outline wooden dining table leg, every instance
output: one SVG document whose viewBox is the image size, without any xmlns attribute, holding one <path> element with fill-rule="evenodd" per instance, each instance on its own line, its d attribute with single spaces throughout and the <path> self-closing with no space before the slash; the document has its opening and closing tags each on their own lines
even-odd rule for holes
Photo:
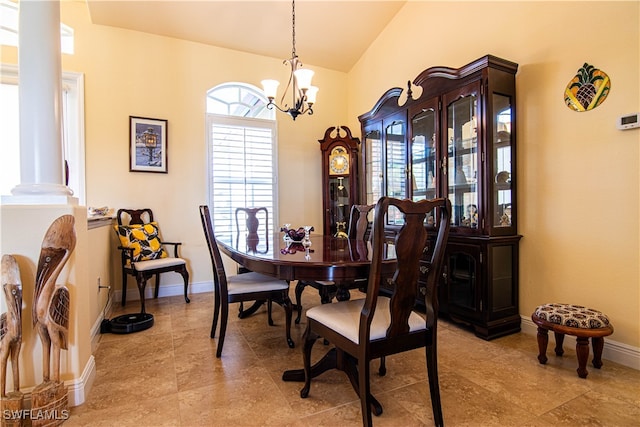
<svg viewBox="0 0 640 427">
<path fill-rule="evenodd" d="M 330 350 L 315 364 L 311 368 L 311 377 L 314 378 L 327 371 L 333 369 L 337 369 L 346 373 L 354 390 L 359 396 L 360 392 L 358 382 L 357 359 L 343 351 L 338 352 L 335 347 Z M 305 376 L 304 369 L 287 370 L 283 373 L 282 380 L 289 382 L 305 382 Z M 374 414 L 378 416 L 383 412 L 382 406 L 373 395 L 370 395 L 371 401 L 371 409 Z"/>
<path fill-rule="evenodd" d="M 332 348 L 317 362 L 311 367 L 311 377 L 313 378 L 329 370 L 337 368 L 337 360 L 336 349 Z M 305 382 L 305 376 L 304 369 L 286 370 L 282 376 L 282 381 L 295 382 Z"/>
<path fill-rule="evenodd" d="M 267 300 L 258 300 L 253 303 L 250 307 L 245 310 L 244 310 L 242 305 L 240 305 L 238 316 L 241 320 L 242 319 L 246 318 L 255 313 L 266 301 Z"/>
</svg>

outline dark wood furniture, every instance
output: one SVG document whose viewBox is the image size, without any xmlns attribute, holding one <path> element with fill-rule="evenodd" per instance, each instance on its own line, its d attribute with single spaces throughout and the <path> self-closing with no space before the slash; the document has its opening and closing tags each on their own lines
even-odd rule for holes
<svg viewBox="0 0 640 427">
<path fill-rule="evenodd" d="M 203 229 L 209 250 L 214 276 L 214 313 L 210 337 L 214 339 L 218 321 L 220 317 L 220 330 L 217 348 L 216 357 L 221 357 L 226 331 L 228 316 L 228 304 L 247 301 L 268 300 L 269 325 L 274 325 L 271 316 L 271 302 L 274 301 L 284 308 L 286 317 L 286 324 L 285 328 L 287 342 L 290 349 L 295 346 L 291 336 L 292 305 L 288 295 L 289 289 L 289 283 L 282 280 L 276 280 L 272 277 L 254 272 L 243 273 L 227 278 L 220 251 L 213 233 L 213 228 L 208 206 L 202 204 L 199 208 Z"/>
<path fill-rule="evenodd" d="M 368 277 L 370 264 L 370 244 L 363 240 L 355 240 L 315 234 L 311 235 L 311 248 L 310 259 L 306 259 L 304 250 L 293 253 L 280 251 L 286 247 L 281 233 L 275 233 L 271 237 L 269 250 L 255 252 L 247 250 L 245 245 L 238 245 L 234 235 L 228 234 L 215 234 L 220 251 L 245 268 L 283 280 L 304 280 L 311 281 L 330 280 L 334 282 L 338 288 L 336 300 L 349 300 L 349 284 L 364 277 Z M 391 251 L 385 265 L 389 272 L 394 270 L 395 256 Z M 260 243 L 259 250 L 264 245 Z"/>
<path fill-rule="evenodd" d="M 259 216 L 262 211 L 264 218 L 263 226 L 265 233 L 265 241 L 268 241 L 269 231 L 269 215 L 266 207 L 256 207 L 250 208 L 240 207 L 235 210 L 236 229 L 238 230 L 238 237 L 240 240 L 243 228 L 239 224 L 239 217 L 244 213 L 245 225 L 244 229 L 246 232 L 245 238 L 248 249 L 256 251 L 260 238 L 258 231 L 260 227 L 260 221 Z"/>
<path fill-rule="evenodd" d="M 376 206 L 373 233 L 373 257 L 368 278 L 366 298 L 316 306 L 307 311 L 307 325 L 303 350 L 305 384 L 300 393 L 303 398 L 308 397 L 312 378 L 316 374 L 311 365 L 311 354 L 314 343 L 321 336 L 335 345 L 332 357 L 337 368 L 346 372 L 352 384 L 360 396 L 363 425 L 372 426 L 371 410 L 377 415 L 382 414 L 382 406 L 371 396 L 370 383 L 370 360 L 418 348 L 425 347 L 431 399 L 435 425 L 443 425 L 437 369 L 437 284 L 441 272 L 450 224 L 451 203 L 443 198 L 416 202 L 382 197 Z M 382 264 L 388 245 L 385 235 L 385 220 L 389 207 L 394 207 L 403 216 L 404 224 L 394 239 L 394 251 L 399 255 L 393 276 L 383 274 Z M 391 298 L 379 295 L 381 283 L 392 278 L 394 286 Z M 426 319 L 415 312 L 415 300 L 420 296 L 426 309 Z M 435 227 L 424 227 L 428 213 L 435 219 Z M 426 284 L 426 294 L 418 295 L 419 282 Z"/>
<path fill-rule="evenodd" d="M 122 277 L 122 298 L 121 303 L 123 307 L 126 302 L 127 280 L 127 275 L 131 275 L 136 278 L 141 304 L 141 313 L 145 313 L 145 290 L 148 279 L 155 276 L 155 287 L 154 298 L 158 297 L 160 282 L 160 274 L 168 272 L 176 272 L 182 276 L 184 283 L 184 299 L 189 304 L 188 289 L 189 274 L 186 267 L 186 261 L 178 256 L 178 249 L 182 242 L 173 242 L 161 241 L 162 246 L 173 246 L 173 257 L 143 261 L 133 261 L 133 249 L 129 247 L 117 246 L 121 253 Z M 145 224 L 154 222 L 153 214 L 152 210 L 148 208 L 142 209 L 118 209 L 116 217 L 119 226 L 125 226 L 139 224 Z"/>
<path fill-rule="evenodd" d="M 370 228 L 369 214 L 376 205 L 352 205 L 349 217 L 348 234 L 348 238 L 361 241 L 368 239 Z M 300 323 L 302 311 L 301 295 L 306 286 L 310 286 L 318 290 L 321 298 L 321 304 L 330 303 L 337 292 L 337 285 L 332 281 L 310 281 L 298 280 L 295 290 L 297 312 L 296 324 Z M 359 286 L 364 278 L 360 279 L 348 284 L 351 289 Z M 343 287 L 347 285 L 346 282 Z"/>
<path fill-rule="evenodd" d="M 557 356 L 561 356 L 565 353 L 563 349 L 564 335 L 576 336 L 576 353 L 578 360 L 577 374 L 581 378 L 586 378 L 588 374 L 586 366 L 589 355 L 589 338 L 591 338 L 593 350 L 592 365 L 599 370 L 603 364 L 601 358 L 604 345 L 604 337 L 612 334 L 614 330 L 606 315 L 598 311 L 579 306 L 575 306 L 567 304 L 549 304 L 537 307 L 532 316 L 532 321 L 538 326 L 537 333 L 537 339 L 539 350 L 538 361 L 542 364 L 546 364 L 547 360 L 546 353 L 548 342 L 548 331 L 554 331 L 556 345 L 554 350 Z M 556 316 L 548 316 L 550 306 L 554 306 L 553 310 L 561 310 L 564 314 Z"/>
<path fill-rule="evenodd" d="M 349 219 L 351 207 L 358 199 L 358 151 L 360 140 L 352 136 L 350 128 L 344 126 L 330 127 L 325 131 L 323 139 L 319 140 L 322 153 L 322 178 L 323 200 L 323 234 L 346 238 L 348 233 Z M 341 130 L 345 133 L 343 137 Z"/>
<path fill-rule="evenodd" d="M 488 55 L 459 68 L 435 67 L 426 69 L 408 84 L 403 104 L 399 105 L 400 98 L 404 99 L 402 88 L 392 88 L 383 95 L 370 111 L 359 117 L 362 129 L 360 203 L 375 203 L 381 195 L 416 200 L 447 196 L 452 202 L 451 230 L 440 288 L 440 311 L 454 320 L 472 327 L 477 335 L 485 339 L 490 339 L 521 330 L 518 308 L 518 245 L 521 237 L 517 232 L 516 98 L 515 79 L 518 64 Z M 402 225 L 402 217 L 392 210 L 386 224 L 390 232 Z M 422 88 L 420 95 L 414 98 L 413 85 Z"/>
</svg>

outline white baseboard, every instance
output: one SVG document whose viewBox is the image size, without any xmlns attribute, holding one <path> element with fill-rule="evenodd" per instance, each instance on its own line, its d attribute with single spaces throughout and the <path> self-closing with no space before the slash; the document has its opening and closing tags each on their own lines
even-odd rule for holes
<svg viewBox="0 0 640 427">
<path fill-rule="evenodd" d="M 640 371 L 640 348 L 617 342 L 606 337 L 604 343 L 602 359 L 603 358 Z M 529 334 L 535 336 L 537 335 L 537 325 L 532 321 L 530 317 L 525 316 L 521 316 L 521 329 L 523 333 Z M 575 345 L 575 337 L 566 335 L 564 342 L 568 345 Z M 549 334 L 551 340 L 555 340 L 553 334 Z"/>
<path fill-rule="evenodd" d="M 184 286 L 183 282 L 178 284 L 166 285 L 161 285 L 159 291 L 159 297 L 178 296 L 184 295 Z M 213 292 L 213 281 L 207 281 L 205 282 L 189 283 L 188 294 L 194 294 L 208 292 Z M 135 301 L 139 300 L 139 293 L 136 288 L 135 290 L 130 286 L 127 292 L 127 301 Z M 152 299 L 155 286 L 152 279 L 145 289 L 145 299 Z M 113 299 L 115 301 L 120 302 L 122 297 L 122 291 L 118 290 L 114 292 Z"/>
<path fill-rule="evenodd" d="M 78 406 L 84 403 L 96 377 L 96 368 L 94 356 L 91 355 L 80 378 L 64 382 L 68 389 L 68 399 L 70 407 Z"/>
<path fill-rule="evenodd" d="M 74 407 L 83 404 L 88 393 L 96 377 L 96 368 L 94 356 L 91 355 L 80 377 L 72 380 L 64 381 L 64 384 L 67 388 L 68 407 Z M 35 387 L 30 387 L 19 391 L 23 393 L 23 398 L 25 409 L 30 409 L 32 393 Z"/>
</svg>

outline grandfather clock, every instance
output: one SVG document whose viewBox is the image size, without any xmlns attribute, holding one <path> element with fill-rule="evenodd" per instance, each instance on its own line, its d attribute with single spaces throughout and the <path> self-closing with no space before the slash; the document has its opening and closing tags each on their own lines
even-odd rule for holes
<svg viewBox="0 0 640 427">
<path fill-rule="evenodd" d="M 358 148 L 361 140 L 353 137 L 349 128 L 345 126 L 327 128 L 323 139 L 319 140 L 322 153 L 323 205 L 324 214 L 323 218 L 324 234 L 347 238 L 348 229 L 351 206 L 358 200 L 357 194 L 358 188 Z M 341 136 L 341 129 L 346 134 Z"/>
</svg>

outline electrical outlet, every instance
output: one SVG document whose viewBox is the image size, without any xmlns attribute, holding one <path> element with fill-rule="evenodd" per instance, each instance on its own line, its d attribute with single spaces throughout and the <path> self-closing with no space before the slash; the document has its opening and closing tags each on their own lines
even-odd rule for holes
<svg viewBox="0 0 640 427">
<path fill-rule="evenodd" d="M 99 293 L 101 289 L 106 289 L 110 290 L 110 286 L 108 285 L 102 285 L 101 283 L 101 279 L 99 276 L 97 279 L 98 289 Z"/>
</svg>

